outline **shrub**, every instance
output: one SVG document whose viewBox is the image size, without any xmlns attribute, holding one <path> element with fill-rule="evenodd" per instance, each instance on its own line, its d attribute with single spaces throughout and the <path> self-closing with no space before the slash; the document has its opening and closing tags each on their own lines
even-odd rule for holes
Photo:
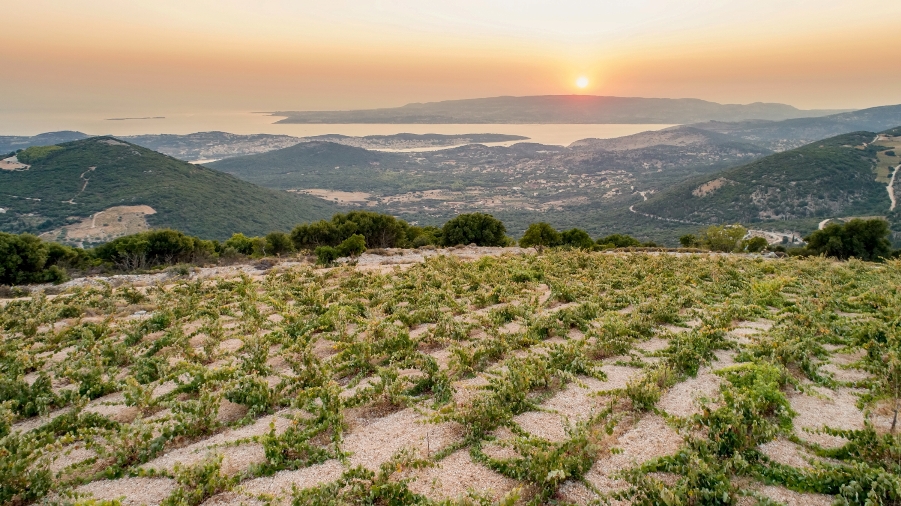
<svg viewBox="0 0 901 506">
<path fill-rule="evenodd" d="M 248 237 L 241 233 L 236 233 L 223 243 L 223 249 L 230 248 L 236 252 L 243 255 L 249 256 L 253 254 L 253 242 L 252 238 Z"/>
<path fill-rule="evenodd" d="M 294 245 L 289 235 L 282 232 L 271 232 L 265 236 L 265 253 L 269 255 L 275 255 L 279 256 L 290 253 L 294 251 Z"/>
<path fill-rule="evenodd" d="M 692 234 L 687 234 L 680 237 L 679 240 L 681 246 L 687 248 L 694 247 L 698 245 L 698 240 L 696 236 Z"/>
<path fill-rule="evenodd" d="M 356 257 L 362 254 L 366 249 L 366 241 L 363 235 L 358 234 L 354 234 L 343 241 L 337 248 L 338 254 L 343 257 Z"/>
<path fill-rule="evenodd" d="M 474 243 L 479 246 L 503 246 L 507 245 L 506 229 L 501 221 L 488 214 L 478 213 L 462 214 L 446 222 L 442 229 L 442 241 L 445 246 L 465 245 Z"/>
<path fill-rule="evenodd" d="M 338 249 L 330 246 L 320 246 L 315 249 L 314 253 L 317 259 L 317 264 L 324 265 L 330 264 L 340 257 Z"/>
<path fill-rule="evenodd" d="M 622 234 L 612 234 L 597 240 L 596 244 L 602 247 L 615 248 L 636 247 L 641 245 L 640 241 L 628 235 Z"/>
<path fill-rule="evenodd" d="M 193 263 L 201 259 L 211 258 L 215 256 L 215 243 L 187 235 L 181 232 L 169 229 L 160 229 L 121 237 L 93 249 L 91 253 L 98 259 L 112 263 L 127 270 L 132 270 L 161 265 L 169 265 L 179 263 Z"/>
<path fill-rule="evenodd" d="M 708 227 L 702 234 L 701 243 L 708 248 L 714 251 L 725 252 L 730 252 L 735 251 L 741 248 L 741 242 L 747 233 L 745 228 L 737 224 L 735 225 L 713 226 Z"/>
<path fill-rule="evenodd" d="M 531 224 L 526 231 L 519 243 L 522 248 L 535 247 L 540 253 L 546 247 L 551 247 L 560 245 L 562 240 L 561 234 L 548 224 L 543 222 Z"/>
<path fill-rule="evenodd" d="M 891 232 L 888 223 L 881 219 L 872 219 L 868 220 L 854 219 L 843 225 L 835 223 L 829 223 L 821 230 L 814 231 L 807 239 L 807 250 L 814 254 L 823 255 L 840 259 L 856 258 L 867 261 L 876 261 L 891 257 L 891 244 L 888 238 Z"/>
<path fill-rule="evenodd" d="M 760 252 L 768 246 L 768 242 L 765 238 L 761 237 L 753 237 L 745 242 L 745 250 L 752 253 Z"/>
<path fill-rule="evenodd" d="M 583 230 L 576 228 L 575 228 L 562 232 L 561 237 L 562 245 L 583 249 L 591 249 L 594 243 L 589 234 Z"/>
</svg>

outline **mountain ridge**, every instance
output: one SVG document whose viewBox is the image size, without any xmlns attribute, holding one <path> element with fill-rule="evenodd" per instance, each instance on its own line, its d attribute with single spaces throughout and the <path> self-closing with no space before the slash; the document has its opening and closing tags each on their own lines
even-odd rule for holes
<svg viewBox="0 0 901 506">
<path fill-rule="evenodd" d="M 540 95 L 536 96 L 505 96 L 406 104 L 400 107 L 360 110 L 330 111 L 275 111 L 272 116 L 284 116 L 276 123 L 432 123 L 436 124 L 457 123 L 483 124 L 492 123 L 604 123 L 639 124 L 690 123 L 713 120 L 732 121 L 757 118 L 776 120 L 832 114 L 846 110 L 816 110 L 804 111 L 789 105 L 757 102 L 750 104 L 723 104 L 697 99 L 682 99 L 577 95 Z"/>
<path fill-rule="evenodd" d="M 0 231 L 39 233 L 71 225 L 114 207 L 136 208 L 147 205 L 151 210 L 143 213 L 149 225 L 155 228 L 172 227 L 203 238 L 224 239 L 237 232 L 258 235 L 274 230 L 287 230 L 298 223 L 331 216 L 338 209 L 322 200 L 262 188 L 229 175 L 198 165 L 191 164 L 109 136 L 62 143 L 51 149 L 34 150 L 39 154 L 28 157 L 30 165 L 22 170 L 0 171 L 0 184 L 4 188 L 0 198 Z"/>
</svg>

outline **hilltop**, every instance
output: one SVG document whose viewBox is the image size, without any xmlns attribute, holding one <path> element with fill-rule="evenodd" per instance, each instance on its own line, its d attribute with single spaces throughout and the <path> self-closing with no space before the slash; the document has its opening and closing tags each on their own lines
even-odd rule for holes
<svg viewBox="0 0 901 506">
<path fill-rule="evenodd" d="M 667 219 L 701 223 L 751 222 L 860 215 L 886 215 L 891 205 L 885 182 L 877 181 L 876 167 L 879 153 L 887 148 L 872 144 L 877 134 L 869 132 L 857 132 L 834 137 L 760 159 L 748 164 L 687 181 L 634 206 L 637 211 Z"/>
<path fill-rule="evenodd" d="M 278 123 L 468 123 L 676 123 L 682 124 L 714 120 L 721 121 L 736 121 L 750 119 L 777 120 L 833 114 L 841 111 L 819 110 L 800 110 L 789 105 L 769 103 L 737 104 L 722 104 L 696 99 L 675 99 L 574 95 L 549 95 L 517 97 L 508 96 L 408 104 L 401 107 L 364 110 L 336 111 L 274 111 L 273 116 L 285 116 Z"/>
<path fill-rule="evenodd" d="M 751 142 L 776 151 L 791 149 L 819 140 L 846 133 L 858 131 L 878 132 L 901 124 L 901 105 L 890 105 L 814 118 L 798 118 L 775 122 L 758 120 L 727 123 L 716 121 L 690 125 L 692 127 L 728 135 L 747 142 Z"/>
<path fill-rule="evenodd" d="M 236 232 L 260 234 L 275 230 L 287 230 L 298 223 L 331 216 L 335 210 L 332 205 L 317 199 L 268 190 L 204 167 L 187 163 L 142 147 L 109 137 L 98 137 L 41 148 L 31 148 L 19 154 L 20 170 L 0 170 L 0 209 L 0 231 L 50 233 L 48 238 L 65 241 L 67 232 L 62 227 L 71 227 L 80 237 L 67 242 L 82 242 L 81 236 L 91 236 L 90 230 L 123 228 L 118 235 L 135 232 L 147 227 L 171 227 L 205 238 L 225 238 Z M 94 236 L 107 241 L 117 233 L 98 232 Z"/>
</svg>

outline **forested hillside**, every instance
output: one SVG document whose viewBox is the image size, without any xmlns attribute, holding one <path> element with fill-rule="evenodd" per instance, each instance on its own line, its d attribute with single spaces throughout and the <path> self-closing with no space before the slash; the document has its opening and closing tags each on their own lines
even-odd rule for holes
<svg viewBox="0 0 901 506">
<path fill-rule="evenodd" d="M 816 142 L 800 148 L 769 156 L 745 165 L 685 182 L 646 201 L 635 206 L 636 210 L 664 218 L 702 223 L 755 222 L 761 221 L 857 215 L 883 215 L 888 212 L 890 204 L 885 184 L 876 181 L 874 170 L 877 152 L 885 148 L 869 144 L 875 137 L 876 133 L 858 132 Z"/>
<path fill-rule="evenodd" d="M 74 223 L 114 206 L 149 206 L 155 212 L 145 215 L 151 227 L 171 227 L 205 238 L 225 238 L 236 232 L 260 234 L 279 229 L 287 230 L 298 223 L 331 216 L 336 208 L 322 200 L 264 189 L 214 170 L 180 161 L 165 155 L 109 137 L 97 137 L 61 144 L 53 148 L 31 148 L 19 154 L 19 160 L 27 165 L 22 170 L 0 170 L 0 209 L 0 230 L 11 232 L 43 232 Z"/>
</svg>

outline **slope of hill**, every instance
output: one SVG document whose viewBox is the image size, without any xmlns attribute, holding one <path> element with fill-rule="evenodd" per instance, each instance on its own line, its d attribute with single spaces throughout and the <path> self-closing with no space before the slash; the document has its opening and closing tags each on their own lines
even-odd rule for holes
<svg viewBox="0 0 901 506">
<path fill-rule="evenodd" d="M 82 132 L 72 131 L 45 132 L 34 136 L 0 136 L 0 154 L 8 153 L 33 146 L 44 146 L 84 139 L 90 136 Z"/>
<path fill-rule="evenodd" d="M 388 168 L 414 167 L 416 162 L 405 153 L 391 153 L 368 150 L 333 142 L 314 141 L 301 143 L 291 147 L 256 155 L 226 159 L 208 164 L 211 168 L 234 175 L 249 182 L 276 189 L 292 189 L 312 187 L 354 191 L 381 188 L 377 174 Z M 396 187 L 396 183 L 390 182 L 391 188 Z"/>
<path fill-rule="evenodd" d="M 752 163 L 686 182 L 658 194 L 635 206 L 638 211 L 669 219 L 701 223 L 750 222 L 836 216 L 885 214 L 889 210 L 890 204 L 885 184 L 876 181 L 874 169 L 878 150 L 885 149 L 869 144 L 877 135 L 869 132 L 856 132 L 835 137 L 763 158 Z"/>
<path fill-rule="evenodd" d="M 185 135 L 163 134 L 153 134 L 119 137 L 120 139 L 187 161 L 217 159 L 259 153 L 287 147 L 302 142 L 302 138 L 285 135 L 259 134 L 243 135 L 217 131 L 211 132 L 199 132 Z"/>
<path fill-rule="evenodd" d="M 691 126 L 678 126 L 661 130 L 644 132 L 622 137 L 606 139 L 597 139 L 593 138 L 583 139 L 570 144 L 571 148 L 613 151 L 623 151 L 647 148 L 657 146 L 699 146 L 741 144 L 745 147 L 760 152 L 760 147 L 737 137 Z"/>
<path fill-rule="evenodd" d="M 820 139 L 857 131 L 866 131 L 877 132 L 901 124 L 901 105 L 891 105 L 820 117 L 791 119 L 777 122 L 767 121 L 747 121 L 728 123 L 716 121 L 691 125 L 692 127 L 728 135 L 778 151 L 796 148 Z"/>
<path fill-rule="evenodd" d="M 286 230 L 299 222 L 330 216 L 335 208 L 321 200 L 268 190 L 204 167 L 186 163 L 150 150 L 109 137 L 98 137 L 25 152 L 29 156 L 19 155 L 31 165 L 24 170 L 0 171 L 0 209 L 0 229 L 12 232 L 44 232 L 80 222 L 110 208 L 132 207 L 129 211 L 142 212 L 151 227 L 173 227 L 204 238 L 225 238 L 236 232 L 259 234 L 278 229 Z M 148 206 L 152 212 L 139 206 Z"/>
<path fill-rule="evenodd" d="M 761 119 L 776 120 L 832 114 L 839 111 L 812 110 L 804 111 L 785 104 L 755 103 L 746 105 L 732 104 L 720 104 L 697 99 L 672 99 L 575 95 L 549 95 L 518 97 L 509 96 L 410 104 L 395 108 L 343 111 L 299 111 L 277 112 L 272 115 L 286 117 L 278 123 L 540 123 L 688 123 L 713 120 L 736 121 L 747 119 Z"/>
</svg>

